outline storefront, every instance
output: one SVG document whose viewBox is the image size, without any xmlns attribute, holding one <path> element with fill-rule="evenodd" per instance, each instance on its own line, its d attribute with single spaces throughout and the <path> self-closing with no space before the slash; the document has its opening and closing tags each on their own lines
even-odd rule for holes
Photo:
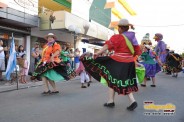
<svg viewBox="0 0 184 122">
<path fill-rule="evenodd" d="M 104 41 L 110 39 L 108 38 L 114 34 L 114 32 L 113 31 L 93 21 L 90 22 L 84 19 L 72 14 L 65 11 L 55 11 L 51 13 L 47 12 L 49 13 L 40 13 L 40 30 L 44 31 L 48 31 L 49 29 L 52 33 L 53 32 L 59 31 L 58 35 L 61 40 L 63 40 L 68 43 L 74 44 L 74 48 L 79 48 L 82 53 L 85 46 L 87 49 L 86 44 L 84 44 L 80 41 L 84 38 L 89 39 L 94 39 Z M 51 15 L 55 18 L 53 21 L 49 21 L 51 20 L 49 19 Z M 95 45 L 93 47 L 93 51 L 91 52 L 94 52 L 94 49 Z M 66 39 L 62 39 L 63 37 L 68 38 Z"/>
<path fill-rule="evenodd" d="M 10 46 L 12 39 L 12 35 L 13 35 L 15 43 L 15 45 L 19 46 L 17 45 L 23 45 L 25 48 L 26 44 L 25 41 L 26 37 L 27 36 L 22 33 L 16 33 L 12 32 L 11 34 L 11 31 L 5 31 L 1 29 L 0 32 L 0 39 L 3 40 L 4 44 L 4 48 L 6 45 L 7 47 Z"/>
<path fill-rule="evenodd" d="M 31 34 L 31 28 L 34 27 L 38 27 L 38 0 L 31 1 L 29 0 L 20 1 L 14 0 L 15 1 L 9 0 L 0 1 L 8 6 L 0 8 L 0 39 L 2 39 L 4 43 L 3 47 L 4 46 L 10 47 L 10 45 L 12 41 L 12 37 L 13 35 L 16 47 L 20 46 L 21 45 L 23 46 L 27 54 L 27 58 L 29 62 L 30 58 L 30 52 Z"/>
</svg>

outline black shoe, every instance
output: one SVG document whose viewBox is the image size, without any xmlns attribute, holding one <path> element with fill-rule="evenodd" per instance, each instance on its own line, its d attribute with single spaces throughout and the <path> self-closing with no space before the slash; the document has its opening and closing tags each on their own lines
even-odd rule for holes
<svg viewBox="0 0 184 122">
<path fill-rule="evenodd" d="M 146 78 L 148 81 L 152 79 L 149 77 Z"/>
<path fill-rule="evenodd" d="M 39 81 L 42 81 L 42 78 L 40 77 L 35 78 Z"/>
<path fill-rule="evenodd" d="M 142 87 L 146 87 L 146 85 L 145 84 L 141 84 Z"/>
<path fill-rule="evenodd" d="M 171 76 L 177 78 L 179 76 L 177 75 L 173 75 Z"/>
<path fill-rule="evenodd" d="M 105 103 L 104 106 L 107 107 L 114 107 L 115 105 L 115 103 L 113 102 L 111 103 Z"/>
<path fill-rule="evenodd" d="M 86 86 L 81 86 L 81 88 L 86 88 Z"/>
<path fill-rule="evenodd" d="M 46 95 L 51 94 L 51 91 L 49 89 L 46 93 L 45 91 L 41 94 Z"/>
<path fill-rule="evenodd" d="M 166 75 L 171 75 L 171 73 L 167 72 Z"/>
<path fill-rule="evenodd" d="M 90 84 L 90 83 L 88 83 L 87 85 L 89 88 Z"/>
<path fill-rule="evenodd" d="M 149 85 L 152 87 L 156 87 L 156 85 Z"/>
<path fill-rule="evenodd" d="M 133 102 L 128 108 L 127 106 L 127 110 L 132 111 L 138 106 L 137 102 Z"/>
<path fill-rule="evenodd" d="M 50 93 L 55 94 L 59 93 L 59 91 L 53 91 Z"/>
</svg>

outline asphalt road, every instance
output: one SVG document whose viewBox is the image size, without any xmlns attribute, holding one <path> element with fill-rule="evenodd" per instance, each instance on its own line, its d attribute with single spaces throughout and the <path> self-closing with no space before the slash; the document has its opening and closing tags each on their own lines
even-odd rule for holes
<svg viewBox="0 0 184 122">
<path fill-rule="evenodd" d="M 56 95 L 51 95 L 45 96 L 41 95 L 42 90 L 43 90 L 42 86 L 33 87 L 31 88 L 8 92 L 0 93 L 0 122 L 184 122 L 184 92 L 184 75 L 182 72 L 177 79 L 170 76 L 161 73 L 156 76 L 157 82 L 157 87 L 155 88 L 150 87 L 151 82 L 149 80 L 146 88 L 139 87 L 139 92 L 134 94 L 137 102 L 138 102 L 138 108 L 134 111 L 130 112 L 125 109 L 129 105 L 128 101 L 127 96 L 116 95 L 115 104 L 117 105 L 113 108 L 106 108 L 102 106 L 107 100 L 107 91 L 109 89 L 96 81 L 94 81 L 89 88 L 84 89 L 80 88 L 80 83 L 79 79 L 72 81 L 56 83 L 60 92 L 60 93 Z M 154 105 L 164 105 L 168 103 L 171 103 L 176 106 L 176 111 L 174 115 L 162 115 L 158 116 L 154 115 L 149 116 L 143 114 L 146 112 L 159 112 L 155 110 L 150 111 L 144 109 L 144 101 L 154 101 Z"/>
</svg>

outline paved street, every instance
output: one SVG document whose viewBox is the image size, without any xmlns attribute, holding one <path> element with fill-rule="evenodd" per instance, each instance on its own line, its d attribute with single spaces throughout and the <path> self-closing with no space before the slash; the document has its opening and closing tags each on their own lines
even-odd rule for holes
<svg viewBox="0 0 184 122">
<path fill-rule="evenodd" d="M 106 108 L 102 106 L 107 101 L 107 87 L 105 87 L 101 84 L 95 81 L 91 85 L 88 89 L 80 89 L 80 83 L 79 79 L 67 82 L 57 83 L 58 87 L 61 92 L 59 94 L 46 96 L 41 95 L 42 90 L 43 90 L 42 86 L 33 87 L 31 88 L 8 92 L 0 93 L 0 122 L 184 122 L 184 105 L 183 107 L 184 99 L 184 93 L 183 95 L 184 87 L 184 73 L 180 74 L 178 78 L 174 78 L 161 73 L 157 77 L 157 87 L 155 88 L 150 87 L 151 82 L 149 81 L 146 88 L 140 87 L 139 92 L 134 95 L 138 103 L 138 107 L 135 111 L 131 112 L 126 110 L 126 107 L 129 106 L 127 96 L 116 96 L 115 102 L 116 106 L 113 108 Z M 164 105 L 170 103 L 176 105 L 176 111 L 175 115 L 171 116 L 148 116 L 144 115 L 145 110 L 143 105 L 143 101 L 153 101 L 157 105 Z"/>
</svg>

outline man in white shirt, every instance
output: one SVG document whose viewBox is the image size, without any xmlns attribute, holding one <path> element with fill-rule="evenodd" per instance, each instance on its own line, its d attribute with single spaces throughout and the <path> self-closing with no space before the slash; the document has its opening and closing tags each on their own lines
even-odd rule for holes
<svg viewBox="0 0 184 122">
<path fill-rule="evenodd" d="M 4 51 L 7 51 L 7 47 L 3 47 L 3 42 L 4 41 L 0 40 L 0 81 L 4 80 L 2 78 L 2 72 L 5 71 L 5 56 Z"/>
</svg>

